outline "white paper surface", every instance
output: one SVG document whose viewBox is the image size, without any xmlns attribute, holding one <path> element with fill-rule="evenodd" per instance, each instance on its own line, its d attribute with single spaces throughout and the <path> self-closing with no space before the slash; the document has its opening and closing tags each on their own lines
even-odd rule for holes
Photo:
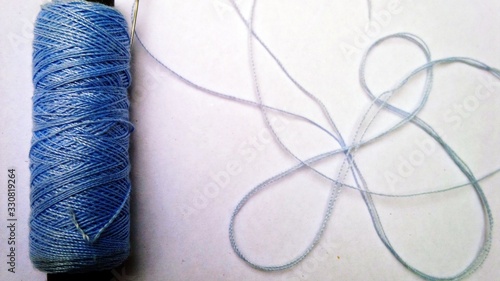
<svg viewBox="0 0 500 281">
<path fill-rule="evenodd" d="M 235 255 L 228 240 L 228 227 L 232 209 L 253 186 L 297 163 L 273 141 L 258 110 L 208 95 L 187 85 L 157 64 L 137 42 L 133 47 L 133 87 L 131 91 L 131 117 L 135 127 L 131 143 L 133 193 L 132 198 L 132 256 L 125 266 L 114 271 L 115 280 L 420 280 L 393 257 L 378 238 L 360 194 L 347 188 L 341 192 L 322 240 L 309 257 L 292 269 L 280 272 L 261 272 L 250 267 Z M 361 56 L 368 45 L 379 37 L 397 32 L 412 32 L 426 41 L 435 59 L 452 56 L 471 57 L 500 68 L 499 2 L 382 0 L 373 0 L 373 20 L 368 22 L 366 1 L 315 1 L 259 1 L 256 9 L 255 30 L 297 81 L 323 101 L 346 140 L 350 141 L 363 113 L 370 103 L 358 83 L 358 69 Z M 29 260 L 28 232 L 29 206 L 29 180 L 28 155 L 31 133 L 31 51 L 33 23 L 43 1 L 2 1 L 0 20 L 0 96 L 0 280 L 45 280 L 45 274 L 34 269 Z M 207 88 L 245 99 L 255 100 L 249 66 L 247 32 L 227 0 L 202 1 L 141 1 L 137 32 L 142 41 L 157 58 L 185 77 Z M 442 276 L 454 275 L 472 260 L 481 242 L 484 222 L 477 195 L 469 187 L 450 192 L 407 199 L 374 198 L 390 242 L 410 264 L 427 273 Z M 432 94 L 420 117 L 436 129 L 479 178 L 500 167 L 499 128 L 500 87 L 484 72 L 459 65 L 436 67 Z M 308 244 L 318 227 L 325 207 L 330 183 L 305 169 L 262 192 L 242 212 L 237 224 L 237 237 L 243 251 L 251 260 L 261 264 L 280 264 L 298 255 Z M 433 190 L 464 183 L 465 178 L 440 149 L 415 127 L 408 126 L 394 134 L 360 150 L 355 157 L 372 191 L 400 194 Z M 327 127 L 319 108 L 298 91 L 256 42 L 256 66 L 264 102 L 305 116 Z M 367 65 L 367 82 L 377 93 L 389 88 L 412 69 L 424 63 L 425 58 L 416 47 L 400 40 L 394 40 L 376 50 Z M 302 159 L 339 147 L 334 141 L 307 125 L 272 113 L 279 135 L 287 146 Z M 16 168 L 17 185 L 16 274 L 7 271 L 7 168 Z M 484 264 L 467 280 L 491 280 L 499 274 L 500 252 L 498 223 L 494 228 L 492 249 Z M 424 80 L 419 75 L 393 101 L 406 108 L 414 107 Z M 481 182 L 496 219 L 500 210 L 499 175 Z M 334 178 L 343 158 L 335 157 L 317 167 Z M 368 133 L 371 137 L 396 121 L 385 113 Z M 129 17 L 133 1 L 117 1 L 117 8 Z M 251 0 L 237 0 L 247 16 Z"/>
</svg>

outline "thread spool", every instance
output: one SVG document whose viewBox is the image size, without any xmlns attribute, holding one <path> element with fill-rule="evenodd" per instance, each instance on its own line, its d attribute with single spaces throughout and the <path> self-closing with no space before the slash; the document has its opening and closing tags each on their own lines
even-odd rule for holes
<svg viewBox="0 0 500 281">
<path fill-rule="evenodd" d="M 126 22 L 123 16 L 113 8 L 102 4 L 112 5 L 113 1 L 106 0 L 95 3 L 78 0 L 57 0 L 43 6 L 35 23 L 33 49 L 33 81 L 35 89 L 33 99 L 33 134 L 30 152 L 31 188 L 30 257 L 36 268 L 49 273 L 49 280 L 63 280 L 55 273 L 83 273 L 109 270 L 121 264 L 129 256 L 129 227 L 130 165 L 128 156 L 129 136 L 133 129 L 129 119 L 127 89 L 130 84 L 130 39 Z M 110 280 L 102 275 L 91 273 L 86 278 Z"/>
</svg>

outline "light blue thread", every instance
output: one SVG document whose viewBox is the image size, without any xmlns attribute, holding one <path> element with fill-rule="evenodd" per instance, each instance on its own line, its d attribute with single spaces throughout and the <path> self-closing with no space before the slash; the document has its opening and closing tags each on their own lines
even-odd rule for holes
<svg viewBox="0 0 500 281">
<path fill-rule="evenodd" d="M 364 116 L 363 121 L 367 118 L 368 112 L 373 108 L 378 111 L 385 108 L 402 116 L 402 120 L 389 129 L 370 139 L 363 140 L 365 134 L 377 114 L 370 119 L 367 126 L 361 131 L 361 123 L 358 128 L 360 136 L 358 142 L 354 142 L 350 145 L 346 145 L 322 102 L 304 88 L 298 81 L 293 78 L 280 61 L 257 35 L 251 27 L 251 19 L 248 23 L 232 0 L 233 5 L 241 20 L 248 28 L 250 34 L 265 50 L 295 86 L 319 105 L 333 129 L 333 133 L 314 121 L 294 113 L 265 105 L 260 99 L 256 102 L 238 98 L 206 88 L 193 82 L 170 68 L 154 56 L 144 45 L 137 34 L 138 41 L 150 56 L 165 69 L 188 85 L 208 94 L 242 104 L 260 109 L 264 115 L 266 110 L 287 116 L 308 123 L 326 133 L 339 143 L 340 148 L 303 160 L 295 156 L 279 139 L 272 127 L 268 124 L 275 138 L 282 147 L 297 159 L 300 163 L 272 177 L 253 188 L 237 205 L 231 219 L 229 230 L 229 236 L 231 244 L 237 255 L 253 267 L 262 270 L 281 270 L 289 268 L 297 264 L 310 253 L 321 236 L 322 230 L 325 226 L 330 214 L 329 210 L 333 204 L 329 203 L 320 229 L 312 242 L 301 255 L 284 265 L 270 266 L 259 265 L 250 261 L 243 255 L 236 242 L 234 232 L 234 224 L 237 214 L 253 195 L 284 178 L 303 168 L 311 169 L 321 176 L 329 180 L 335 185 L 359 190 L 363 196 L 371 215 L 374 226 L 383 243 L 398 260 L 409 269 L 424 279 L 433 280 L 456 280 L 464 278 L 476 270 L 485 259 L 490 247 L 492 224 L 492 215 L 484 195 L 478 184 L 482 180 L 498 173 L 500 169 L 495 170 L 480 178 L 476 179 L 472 173 L 458 157 L 431 128 L 415 116 L 423 107 L 431 90 L 432 80 L 432 69 L 435 64 L 459 62 L 487 71 L 500 79 L 500 72 L 480 62 L 467 58 L 449 58 L 430 62 L 430 52 L 421 39 L 414 35 L 402 33 L 383 38 L 373 44 L 367 53 L 387 38 L 402 38 L 414 43 L 423 51 L 427 58 L 428 63 L 415 70 L 391 90 L 385 92 L 376 97 L 371 97 L 371 93 L 364 82 L 364 67 L 366 60 L 366 55 L 360 68 L 360 80 L 364 89 L 372 99 L 372 103 Z M 484 209 L 487 220 L 485 241 L 473 262 L 461 272 L 449 277 L 441 277 L 431 276 L 414 268 L 400 257 L 387 239 L 370 195 L 393 197 L 408 197 L 432 194 L 462 188 L 470 185 L 474 187 Z M 398 195 L 370 191 L 359 169 L 353 159 L 356 150 L 391 133 L 409 122 L 415 123 L 438 142 L 469 179 L 469 182 L 460 185 L 423 192 Z M 420 102 L 412 112 L 408 113 L 392 107 L 387 103 L 391 96 L 417 73 L 426 70 L 427 78 Z M 315 169 L 312 164 L 341 153 L 346 155 L 343 166 L 347 162 L 356 182 L 356 186 L 346 184 L 342 182 L 343 177 L 332 178 Z M 254 70 L 254 83 L 257 83 Z M 252 56 L 251 46 L 248 53 Z M 330 198 L 329 202 L 333 202 Z"/>
<path fill-rule="evenodd" d="M 487 220 L 484 240 L 479 251 L 474 259 L 467 267 L 457 274 L 447 277 L 431 276 L 413 267 L 400 257 L 389 241 L 381 223 L 370 193 L 362 191 L 361 193 L 370 213 L 375 228 L 381 240 L 398 261 L 414 273 L 427 280 L 457 280 L 468 276 L 480 266 L 486 257 L 491 246 L 491 238 L 493 219 L 487 200 L 477 180 L 467 166 L 458 156 L 439 136 L 430 126 L 416 116 L 424 106 L 430 93 L 432 80 L 432 67 L 437 64 L 448 63 L 463 63 L 489 72 L 498 78 L 498 71 L 478 61 L 468 58 L 448 58 L 430 62 L 430 53 L 424 43 L 417 37 L 410 34 L 401 33 L 385 37 L 377 41 L 371 46 L 363 57 L 360 69 L 360 81 L 365 91 L 372 100 L 372 104 L 364 115 L 357 129 L 351 146 L 347 148 L 335 125 L 333 129 L 338 133 L 338 142 L 344 150 L 346 156 L 332 188 L 323 219 L 320 227 L 311 243 L 300 255 L 285 264 L 267 266 L 254 263 L 244 256 L 236 242 L 234 231 L 234 225 L 236 216 L 253 195 L 264 187 L 259 185 L 248 193 L 240 202 L 235 209 L 231 218 L 229 229 L 230 242 L 236 254 L 254 268 L 267 271 L 282 270 L 292 267 L 306 257 L 316 245 L 321 237 L 331 214 L 335 202 L 348 170 L 344 170 L 346 161 L 351 170 L 357 185 L 368 191 L 368 187 L 353 159 L 353 153 L 361 146 L 355 142 L 361 143 L 364 136 L 372 122 L 383 108 L 401 116 L 403 120 L 373 139 L 374 140 L 395 130 L 408 122 L 412 122 L 437 141 L 467 178 L 478 196 Z M 417 44 L 425 53 L 428 63 L 416 69 L 405 78 L 394 88 L 381 94 L 377 97 L 371 93 L 365 82 L 364 75 L 364 68 L 368 55 L 373 48 L 389 38 L 402 38 Z M 404 111 L 387 103 L 388 99 L 413 76 L 423 70 L 427 71 L 426 83 L 421 100 L 417 107 L 410 113 Z M 262 106 L 262 99 L 253 56 L 253 40 L 254 34 L 252 26 L 256 3 L 254 0 L 252 6 L 250 18 L 246 24 L 248 29 L 249 41 L 249 52 L 251 73 L 258 104 L 267 126 L 271 131 L 274 138 L 281 147 L 303 165 L 315 171 L 316 170 L 289 150 L 277 134 L 269 121 L 266 108 Z M 358 141 L 356 139 L 369 112 L 374 105 L 378 105 L 377 112 L 368 122 Z M 318 104 L 318 99 L 309 93 L 305 94 Z M 235 2 L 232 0 L 233 5 L 242 19 L 241 14 Z M 281 173 L 279 178 L 289 175 L 289 173 Z M 276 181 L 275 176 L 270 183 Z M 298 87 L 301 91 L 305 88 Z"/>
<path fill-rule="evenodd" d="M 129 106 L 127 92 L 131 79 L 129 69 L 130 56 L 129 37 L 126 21 L 118 11 L 105 5 L 81 1 L 65 1 L 57 0 L 42 7 L 35 24 L 33 48 L 33 81 L 35 89 L 33 100 L 33 134 L 30 155 L 31 184 L 30 257 L 34 265 L 41 270 L 52 273 L 61 272 L 81 272 L 111 269 L 121 264 L 129 255 L 129 200 L 131 187 L 129 176 L 130 166 L 128 154 L 129 137 L 133 127 L 129 120 Z"/>
</svg>

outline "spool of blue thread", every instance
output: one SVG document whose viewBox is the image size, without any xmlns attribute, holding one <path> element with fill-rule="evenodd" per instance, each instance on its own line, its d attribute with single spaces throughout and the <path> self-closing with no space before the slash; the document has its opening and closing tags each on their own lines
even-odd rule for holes
<svg viewBox="0 0 500 281">
<path fill-rule="evenodd" d="M 130 231 L 129 201 L 131 185 L 129 177 L 130 165 L 128 154 L 129 137 L 133 127 L 129 120 L 129 106 L 127 90 L 130 84 L 130 39 L 126 22 L 122 15 L 114 8 L 101 4 L 75 0 L 57 0 L 43 6 L 35 23 L 33 49 L 33 81 L 34 85 L 33 108 L 33 134 L 30 155 L 31 186 L 30 257 L 36 268 L 49 273 L 77 273 L 109 270 L 121 264 L 128 257 L 130 249 L 129 235 Z"/>
</svg>

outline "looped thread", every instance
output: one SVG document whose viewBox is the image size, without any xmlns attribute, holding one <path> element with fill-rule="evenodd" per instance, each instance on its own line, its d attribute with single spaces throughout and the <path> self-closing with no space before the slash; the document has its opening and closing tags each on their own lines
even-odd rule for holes
<svg viewBox="0 0 500 281">
<path fill-rule="evenodd" d="M 137 33 L 136 38 L 147 54 L 166 70 L 182 82 L 204 93 L 244 105 L 254 107 L 261 111 L 266 125 L 281 148 L 297 160 L 297 164 L 265 180 L 250 190 L 237 204 L 230 218 L 228 233 L 231 245 L 237 256 L 254 268 L 265 271 L 285 270 L 294 266 L 307 257 L 319 241 L 327 224 L 337 197 L 343 187 L 360 191 L 371 216 L 374 227 L 381 240 L 398 261 L 415 274 L 427 280 L 457 280 L 468 276 L 478 268 L 486 257 L 491 246 L 491 236 L 493 220 L 492 214 L 479 182 L 500 172 L 498 168 L 479 178 L 475 177 L 467 166 L 430 126 L 416 116 L 427 102 L 432 86 L 434 66 L 452 63 L 461 63 L 489 72 L 500 80 L 500 71 L 474 59 L 454 57 L 431 61 L 430 51 L 424 41 L 415 35 L 407 33 L 398 33 L 381 38 L 372 44 L 367 50 L 361 62 L 359 70 L 359 78 L 362 89 L 372 101 L 360 122 L 350 145 L 346 143 L 324 104 L 293 77 L 278 58 L 252 28 L 255 5 L 253 1 L 250 19 L 245 19 L 235 1 L 231 0 L 232 5 L 241 21 L 248 29 L 248 51 L 253 84 L 257 101 L 251 101 L 213 90 L 198 84 L 172 69 L 160 60 L 146 47 Z M 438 277 L 429 275 L 415 268 L 402 259 L 392 246 L 384 231 L 371 196 L 396 197 L 413 197 L 445 192 L 472 185 L 479 198 L 487 219 L 485 239 L 474 260 L 461 273 L 448 277 Z M 311 243 L 297 256 L 290 261 L 280 265 L 264 265 L 251 261 L 238 246 L 235 231 L 235 227 L 237 215 L 253 196 L 290 175 L 302 169 L 309 169 L 332 183 L 323 219 Z M 423 192 L 400 194 L 395 194 L 370 191 L 354 159 L 357 150 L 394 132 L 399 128 L 410 123 L 421 129 L 437 142 L 466 176 L 469 182 L 455 186 Z M 331 128 L 331 130 L 304 116 L 265 104 L 262 100 L 253 54 L 253 45 L 254 41 L 260 45 L 295 87 L 317 104 Z M 399 38 L 414 43 L 425 55 L 426 63 L 415 69 L 392 88 L 377 95 L 372 93 L 366 83 L 364 75 L 367 58 L 372 50 L 387 40 Z M 283 143 L 269 121 L 268 111 L 301 121 L 316 128 L 336 141 L 340 148 L 305 159 L 300 159 Z M 390 104 L 390 99 L 412 78 L 422 71 L 426 72 L 426 78 L 420 101 L 412 111 L 407 112 Z M 365 140 L 366 133 L 375 119 L 382 110 L 387 110 L 400 117 L 400 121 L 392 125 L 389 129 Z M 313 164 L 329 158 L 344 153 L 342 168 L 335 177 L 329 176 L 314 168 Z M 350 172 L 355 180 L 355 185 L 345 183 L 344 179 Z"/>
</svg>

